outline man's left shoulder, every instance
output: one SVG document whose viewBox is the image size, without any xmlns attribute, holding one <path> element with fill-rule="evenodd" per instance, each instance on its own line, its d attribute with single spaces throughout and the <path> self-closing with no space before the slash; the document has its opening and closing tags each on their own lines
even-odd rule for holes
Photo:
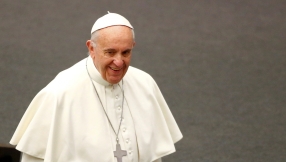
<svg viewBox="0 0 286 162">
<path fill-rule="evenodd" d="M 133 85 L 145 86 L 156 85 L 156 83 L 154 79 L 153 79 L 151 75 L 144 71 L 134 67 L 130 66 L 124 78 L 124 80 Z"/>
<path fill-rule="evenodd" d="M 128 69 L 127 74 L 126 72 L 126 76 L 130 77 L 134 78 L 133 77 L 142 79 L 144 78 L 153 80 L 152 76 L 146 72 L 137 68 L 130 66 Z"/>
</svg>

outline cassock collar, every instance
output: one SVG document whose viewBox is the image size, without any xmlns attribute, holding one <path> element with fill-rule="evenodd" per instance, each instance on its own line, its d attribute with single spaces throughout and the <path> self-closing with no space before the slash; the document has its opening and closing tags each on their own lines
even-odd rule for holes
<svg viewBox="0 0 286 162">
<path fill-rule="evenodd" d="M 108 86 L 112 85 L 112 84 L 103 79 L 101 75 L 96 68 L 91 57 L 92 56 L 88 56 L 87 61 L 87 68 L 90 74 L 90 76 L 92 79 L 93 80 L 100 84 L 104 86 Z M 121 85 L 122 80 L 121 82 L 120 80 L 119 84 Z"/>
</svg>

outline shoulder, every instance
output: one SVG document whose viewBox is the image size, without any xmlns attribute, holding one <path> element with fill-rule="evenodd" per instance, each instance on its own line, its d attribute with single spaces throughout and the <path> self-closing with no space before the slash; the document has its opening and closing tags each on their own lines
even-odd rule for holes
<svg viewBox="0 0 286 162">
<path fill-rule="evenodd" d="M 132 86 L 136 86 L 137 85 L 141 87 L 150 88 L 158 85 L 156 83 L 155 81 L 151 75 L 144 71 L 134 67 L 130 66 L 127 73 L 126 74 L 124 78 L 124 81 L 126 81 L 130 84 L 132 84 Z"/>
<path fill-rule="evenodd" d="M 130 79 L 143 80 L 141 79 L 146 80 L 154 80 L 151 75 L 144 71 L 134 67 L 130 66 L 128 69 L 127 73 L 126 74 L 126 78 Z"/>
<path fill-rule="evenodd" d="M 55 79 L 74 79 L 83 74 L 86 74 L 83 72 L 86 72 L 86 59 L 84 59 L 80 61 L 69 68 L 60 72 L 56 77 Z"/>
<path fill-rule="evenodd" d="M 86 74 L 85 60 L 87 59 L 83 59 L 69 68 L 60 72 L 45 88 L 45 89 L 49 89 L 50 91 L 59 92 L 64 91 L 71 90 L 77 87 L 81 86 L 88 77 L 87 72 Z"/>
</svg>

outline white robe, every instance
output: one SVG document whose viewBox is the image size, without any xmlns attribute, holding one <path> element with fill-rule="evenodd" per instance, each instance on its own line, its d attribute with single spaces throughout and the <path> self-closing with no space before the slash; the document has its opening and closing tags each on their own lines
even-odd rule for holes
<svg viewBox="0 0 286 162">
<path fill-rule="evenodd" d="M 10 142 L 13 145 L 17 145 L 16 149 L 26 154 L 42 159 L 46 162 L 64 162 L 78 161 L 85 162 L 95 161 L 114 162 L 114 157 L 113 153 L 114 147 L 110 137 L 105 137 L 110 134 L 110 125 L 104 113 L 95 91 L 86 70 L 86 58 L 70 68 L 58 74 L 56 78 L 38 93 L 29 106 L 21 120 Z M 175 152 L 174 143 L 181 139 L 182 135 L 156 83 L 150 75 L 140 70 L 130 66 L 126 74 L 123 79 L 124 83 L 125 100 L 133 120 L 137 142 L 138 156 L 140 162 L 150 162 L 169 154 Z M 95 81 L 105 87 L 103 79 L 98 80 L 96 76 L 96 67 L 88 65 L 88 69 L 94 82 Z"/>
</svg>

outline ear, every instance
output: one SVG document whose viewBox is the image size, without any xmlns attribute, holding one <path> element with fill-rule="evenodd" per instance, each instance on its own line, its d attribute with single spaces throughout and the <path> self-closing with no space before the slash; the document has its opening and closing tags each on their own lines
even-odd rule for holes
<svg viewBox="0 0 286 162">
<path fill-rule="evenodd" d="M 134 41 L 133 44 L 133 48 L 134 48 L 136 43 Z"/>
<path fill-rule="evenodd" d="M 86 45 L 88 49 L 89 53 L 89 54 L 93 59 L 95 52 L 95 47 L 94 49 L 93 44 L 91 40 L 87 40 Z"/>
</svg>

